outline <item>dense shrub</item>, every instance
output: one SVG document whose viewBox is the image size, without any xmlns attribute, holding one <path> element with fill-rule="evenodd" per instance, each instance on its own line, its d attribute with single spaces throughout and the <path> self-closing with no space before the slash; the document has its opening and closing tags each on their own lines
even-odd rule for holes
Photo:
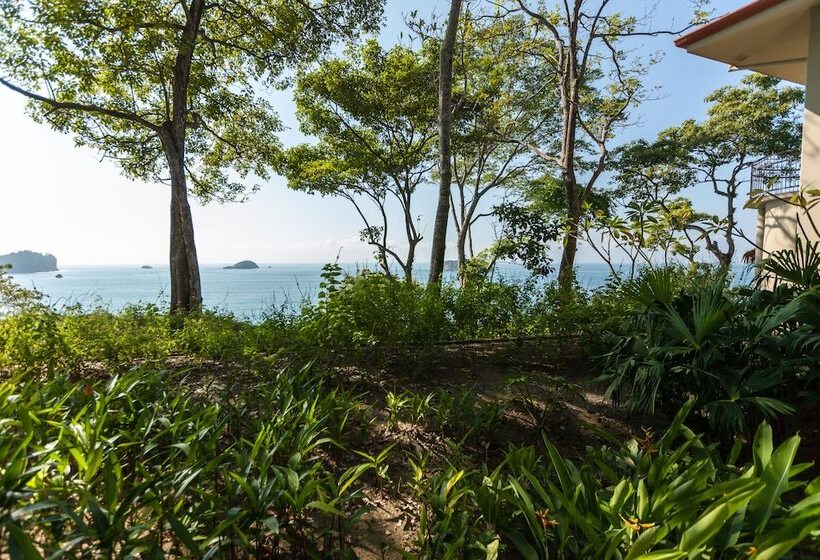
<svg viewBox="0 0 820 560">
<path fill-rule="evenodd" d="M 512 449 L 497 469 L 453 467 L 430 476 L 414 461 L 415 487 L 421 505 L 416 557 L 427 559 L 448 558 L 521 558 L 537 560 L 550 558 L 667 560 L 687 558 L 756 559 L 795 558 L 791 553 L 802 549 L 802 558 L 818 553 L 817 533 L 820 523 L 820 484 L 793 480 L 808 466 L 792 464 L 800 439 L 797 435 L 774 448 L 770 426 L 763 424 L 758 428 L 753 447 L 753 464 L 735 465 L 740 449 L 737 445 L 727 461 L 683 424 L 693 400 L 682 409 L 668 430 L 658 438 L 649 430 L 644 436 L 591 451 L 579 466 L 563 458 L 551 443 L 545 440 L 546 454 L 541 456 L 532 448 Z"/>
<path fill-rule="evenodd" d="M 672 414 L 691 396 L 697 396 L 699 410 L 715 431 L 727 435 L 745 431 L 760 420 L 794 412 L 801 394 L 817 394 L 818 369 L 817 358 L 820 347 L 820 321 L 817 314 L 819 292 L 817 288 L 802 292 L 782 285 L 774 291 L 743 289 L 729 290 L 722 276 L 678 292 L 670 270 L 653 270 L 623 288 L 634 309 L 609 339 L 612 350 L 604 356 L 604 374 L 601 378 L 607 385 L 606 396 L 625 403 L 632 410 Z"/>
<path fill-rule="evenodd" d="M 181 353 L 224 362 L 253 361 L 261 357 L 274 356 L 283 349 L 295 344 L 298 333 L 298 317 L 284 312 L 269 313 L 260 323 L 248 323 L 229 314 L 205 311 L 186 317 L 181 327 L 171 334 L 177 343 L 177 350 Z"/>
<path fill-rule="evenodd" d="M 156 306 L 130 306 L 115 314 L 103 309 L 94 309 L 87 311 L 81 309 L 69 310 L 61 315 L 58 322 L 59 329 L 64 341 L 74 356 L 87 362 L 98 362 L 114 367 L 132 364 L 139 360 L 157 362 L 165 360 L 175 349 L 174 339 L 170 336 L 170 323 L 168 314 L 160 311 Z"/>
<path fill-rule="evenodd" d="M 0 318 L 0 368 L 12 368 L 27 371 L 44 368 L 50 372 L 71 362 L 73 354 L 59 329 L 60 316 L 52 310 L 45 307 L 34 307 Z"/>
<path fill-rule="evenodd" d="M 330 447 L 329 434 L 345 435 L 345 427 L 358 405 L 347 394 L 324 387 L 321 377 L 307 369 L 278 372 L 238 387 L 199 383 L 183 374 L 168 375 L 144 368 L 100 382 L 75 382 L 62 374 L 45 381 L 30 376 L 0 381 L 0 540 L 0 556 L 30 560 L 46 557 L 110 558 L 267 557 L 286 551 L 305 557 L 343 556 L 348 546 L 349 526 L 360 516 L 356 480 L 373 467 L 367 462 L 337 475 L 328 470 L 320 452 Z"/>
<path fill-rule="evenodd" d="M 427 290 L 417 284 L 366 271 L 357 276 L 344 276 L 338 266 L 325 267 L 324 280 L 317 305 L 303 310 L 300 334 L 305 343 L 316 347 L 348 349 L 403 342 L 422 343 L 437 341 L 449 336 L 449 324 L 445 316 L 443 302 L 433 290 Z"/>
<path fill-rule="evenodd" d="M 499 338 L 506 337 L 511 338 L 544 334 L 537 297 L 543 292 L 534 281 L 523 283 L 490 282 L 479 278 L 460 287 L 450 284 L 442 287 L 442 297 L 445 303 L 448 318 L 452 323 L 453 338 L 466 339 Z"/>
<path fill-rule="evenodd" d="M 308 358 L 340 351 L 348 352 L 407 345 L 424 345 L 451 340 L 536 337 L 552 334 L 564 336 L 586 335 L 592 339 L 619 306 L 618 295 L 589 293 L 579 289 L 570 299 L 560 297 L 554 285 L 535 281 L 507 283 L 476 279 L 461 287 L 447 283 L 437 290 L 369 271 L 347 276 L 337 264 L 326 266 L 317 303 L 298 310 L 275 309 L 254 323 L 226 313 L 209 310 L 173 318 L 155 306 L 130 306 L 116 313 L 103 308 L 68 307 L 59 313 L 39 302 L 37 295 L 22 291 L 6 280 L 0 287 L 9 288 L 5 307 L 11 312 L 0 318 L 0 366 L 35 369 L 84 362 L 116 367 L 139 361 L 159 363 L 175 353 L 225 362 L 255 360 L 261 355 L 274 356 L 284 351 L 294 351 Z"/>
</svg>

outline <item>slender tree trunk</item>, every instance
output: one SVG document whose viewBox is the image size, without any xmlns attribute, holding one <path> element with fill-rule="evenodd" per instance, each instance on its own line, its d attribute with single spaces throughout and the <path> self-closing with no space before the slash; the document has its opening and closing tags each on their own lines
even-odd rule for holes
<svg viewBox="0 0 820 560">
<path fill-rule="evenodd" d="M 567 232 L 563 248 L 558 277 L 559 289 L 561 293 L 569 293 L 572 288 L 575 260 L 577 252 L 581 206 L 579 189 L 575 172 L 575 147 L 577 128 L 576 104 L 574 98 L 577 94 L 577 84 L 569 86 L 575 91 L 569 92 L 565 113 L 564 124 L 563 153 L 562 158 L 563 162 L 562 181 L 565 192 L 567 208 Z"/>
<path fill-rule="evenodd" d="M 736 247 L 734 238 L 736 222 L 735 217 L 735 201 L 737 194 L 737 185 L 731 185 L 727 190 L 728 197 L 727 212 L 727 220 L 725 237 L 727 243 L 726 260 L 724 264 L 727 269 L 730 266 L 736 251 Z"/>
<path fill-rule="evenodd" d="M 574 278 L 574 269 L 577 252 L 581 206 L 577 183 L 573 172 L 565 173 L 563 178 L 567 200 L 567 208 L 568 226 L 561 259 L 558 278 L 560 292 L 566 292 L 571 290 Z"/>
<path fill-rule="evenodd" d="M 462 286 L 466 283 L 466 279 L 465 271 L 467 259 L 467 253 L 466 249 L 469 232 L 469 227 L 463 227 L 458 231 L 457 242 L 457 258 L 460 281 Z"/>
<path fill-rule="evenodd" d="M 169 140 L 165 140 L 166 152 L 171 178 L 170 263 L 171 291 L 171 312 L 198 310 L 202 303 L 201 283 L 195 242 L 192 216 L 188 200 L 186 179 L 183 158 Z"/>
<path fill-rule="evenodd" d="M 578 70 L 578 46 L 577 42 L 578 26 L 578 13 L 581 4 L 576 0 L 575 15 L 567 13 L 569 28 L 569 43 L 565 53 L 565 68 L 562 78 L 562 96 L 563 130 L 561 163 L 562 171 L 562 182 L 565 189 L 567 206 L 568 229 L 561 260 L 558 279 L 560 293 L 566 295 L 572 291 L 575 260 L 577 252 L 579 227 L 581 212 L 581 202 L 575 167 L 575 159 L 578 123 L 579 91 L 581 85 Z"/>
<path fill-rule="evenodd" d="M 450 12 L 440 54 L 439 99 L 439 161 L 440 179 L 438 203 L 433 234 L 429 280 L 429 284 L 436 284 L 440 282 L 443 274 L 450 206 L 450 191 L 452 179 L 451 145 L 452 115 L 453 61 L 462 0 L 451 0 Z"/>
<path fill-rule="evenodd" d="M 407 256 L 405 263 L 404 276 L 407 283 L 413 283 L 413 268 L 415 261 L 415 252 L 418 241 L 411 241 L 408 247 L 408 251 Z"/>
<path fill-rule="evenodd" d="M 170 244 L 171 312 L 198 310 L 202 303 L 201 284 L 194 237 L 193 222 L 187 193 L 185 161 L 188 112 L 188 88 L 193 57 L 202 20 L 206 7 L 205 0 L 191 0 L 186 13 L 186 22 L 182 33 L 173 71 L 172 86 L 172 103 L 170 119 L 163 128 L 161 138 L 168 163 L 171 179 L 171 234 Z"/>
</svg>

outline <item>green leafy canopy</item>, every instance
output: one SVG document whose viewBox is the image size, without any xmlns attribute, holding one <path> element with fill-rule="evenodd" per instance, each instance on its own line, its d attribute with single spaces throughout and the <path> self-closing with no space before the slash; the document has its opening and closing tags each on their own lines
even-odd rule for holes
<svg viewBox="0 0 820 560">
<path fill-rule="evenodd" d="M 159 182 L 167 177 L 162 145 L 157 140 L 157 133 L 172 120 L 174 67 L 185 39 L 185 28 L 194 2 L 182 0 L 0 0 L 0 78 L 7 87 L 23 89 L 61 103 L 61 107 L 33 101 L 30 108 L 34 118 L 73 135 L 77 144 L 90 146 L 117 161 L 128 177 Z M 283 126 L 262 89 L 286 85 L 289 68 L 316 59 L 338 38 L 353 39 L 361 32 L 376 31 L 381 21 L 383 0 L 322 0 L 300 1 L 228 0 L 203 4 L 187 90 L 185 163 L 193 192 L 202 198 L 234 199 L 247 188 L 242 179 L 252 176 L 265 179 L 280 148 L 277 134 Z"/>
<path fill-rule="evenodd" d="M 436 114 L 436 58 L 433 49 L 414 50 L 400 45 L 385 51 L 374 39 L 359 47 L 348 49 L 345 57 L 328 60 L 317 68 L 299 75 L 296 92 L 297 110 L 302 131 L 318 138 L 316 145 L 301 145 L 289 150 L 282 159 L 282 172 L 288 177 L 291 188 L 324 194 L 333 194 L 382 191 L 389 182 L 400 188 L 407 182 L 417 184 L 428 172 L 434 155 Z"/>
</svg>

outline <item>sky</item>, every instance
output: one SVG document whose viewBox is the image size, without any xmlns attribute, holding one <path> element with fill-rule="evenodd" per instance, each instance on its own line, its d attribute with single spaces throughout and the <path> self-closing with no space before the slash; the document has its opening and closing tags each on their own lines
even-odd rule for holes
<svg viewBox="0 0 820 560">
<path fill-rule="evenodd" d="M 76 147 L 71 137 L 35 123 L 25 114 L 25 102 L 20 95 L 0 87 L 0 254 L 25 249 L 55 254 L 60 265 L 161 264 L 167 261 L 169 238 L 169 189 L 165 185 L 134 182 L 123 177 L 115 164 L 89 149 Z M 201 205 L 192 200 L 198 254 L 202 264 L 220 264 L 249 259 L 262 263 L 319 263 L 333 261 L 338 254 L 342 262 L 363 262 L 369 260 L 373 251 L 359 240 L 360 222 L 352 207 L 344 200 L 317 197 L 288 190 L 284 178 L 274 176 L 244 203 Z M 672 36 L 641 40 L 647 54 L 658 51 L 664 54 L 663 60 L 651 70 L 646 82 L 662 87 L 656 100 L 645 103 L 639 110 L 639 124 L 622 136 L 619 141 L 652 136 L 688 118 L 703 118 L 706 108 L 703 98 L 715 88 L 738 82 L 743 73 L 730 73 L 726 65 L 692 56 L 674 47 Z M 683 0 L 614 0 L 613 8 L 640 12 L 655 5 L 654 28 L 683 28 L 691 14 L 690 4 Z M 385 46 L 397 41 L 407 12 L 446 14 L 447 0 L 387 0 L 386 22 L 379 39 Z M 416 212 L 421 215 L 424 238 L 417 251 L 421 262 L 428 258 L 437 187 L 432 185 L 422 187 Z M 276 93 L 273 102 L 288 129 L 280 135 L 285 146 L 302 141 L 290 92 Z M 700 210 L 719 214 L 722 201 L 703 188 L 686 192 Z M 713 0 L 716 15 L 739 7 L 743 0 Z M 488 223 L 476 235 L 477 246 L 489 244 L 494 236 Z M 741 222 L 747 232 L 754 231 L 754 211 L 745 210 Z M 581 248 L 578 262 L 596 262 L 595 254 L 588 248 Z M 454 258 L 451 242 L 446 258 Z"/>
</svg>

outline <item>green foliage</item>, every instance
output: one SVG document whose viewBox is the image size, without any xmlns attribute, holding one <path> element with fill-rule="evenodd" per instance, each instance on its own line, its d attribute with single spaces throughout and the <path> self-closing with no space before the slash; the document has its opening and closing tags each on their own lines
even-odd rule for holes
<svg viewBox="0 0 820 560">
<path fill-rule="evenodd" d="M 0 368 L 14 367 L 24 369 L 44 368 L 50 371 L 66 362 L 67 347 L 58 329 L 58 314 L 42 302 L 42 294 L 21 287 L 5 274 L 6 267 L 0 267 Z"/>
<path fill-rule="evenodd" d="M 592 293 L 577 289 L 570 298 L 562 298 L 553 284 L 542 285 L 539 280 L 515 281 L 493 281 L 476 277 L 461 288 L 447 282 L 438 291 L 373 272 L 346 275 L 338 265 L 326 265 L 316 304 L 306 304 L 299 313 L 288 309 L 274 309 L 255 324 L 221 312 L 205 311 L 188 315 L 180 322 L 154 306 L 130 306 L 117 313 L 101 308 L 68 307 L 58 312 L 25 295 L 25 304 L 9 307 L 10 313 L 0 319 L 0 366 L 21 370 L 53 369 L 59 366 L 102 368 L 121 368 L 136 363 L 164 364 L 175 355 L 229 364 L 260 365 L 295 352 L 306 360 L 340 353 L 349 354 L 395 350 L 415 345 L 426 347 L 441 341 L 496 339 L 517 340 L 545 335 L 582 336 L 586 342 L 597 342 L 604 325 L 621 312 L 621 297 L 617 291 Z M 20 289 L 10 280 L 7 286 L 16 293 Z"/>
<path fill-rule="evenodd" d="M 759 265 L 762 273 L 760 277 L 761 284 L 771 283 L 775 287 L 781 284 L 786 283 L 804 289 L 820 286 L 820 242 L 804 242 L 803 238 L 797 236 L 794 249 L 783 249 L 774 252 Z"/>
<path fill-rule="evenodd" d="M 442 295 L 451 327 L 452 339 L 511 338 L 541 334 L 540 327 L 541 321 L 539 303 L 540 290 L 536 281 L 531 279 L 523 283 L 499 281 L 494 282 L 483 279 L 476 279 L 459 288 L 452 285 L 445 285 L 442 289 Z"/>
<path fill-rule="evenodd" d="M 0 318 L 12 312 L 30 309 L 38 307 L 42 301 L 42 295 L 36 291 L 27 289 L 14 282 L 7 274 L 10 266 L 0 265 Z"/>
<path fill-rule="evenodd" d="M 115 369 L 143 363 L 164 364 L 175 355 L 232 363 L 258 363 L 268 361 L 280 351 L 298 347 L 297 315 L 284 313 L 272 313 L 259 323 L 253 324 L 224 314 L 204 312 L 189 315 L 178 325 L 169 314 L 152 306 L 130 306 L 115 314 L 103 308 L 84 309 L 80 307 L 71 307 L 58 312 L 44 305 L 20 309 L 0 319 L 0 366 L 22 371 L 47 370 L 68 366 L 93 369 L 99 367 Z"/>
<path fill-rule="evenodd" d="M 162 142 L 176 111 L 181 111 L 186 130 L 185 165 L 194 192 L 202 198 L 237 198 L 246 187 L 241 180 L 251 176 L 266 178 L 279 148 L 277 134 L 282 126 L 270 103 L 257 94 L 260 83 L 279 87 L 288 68 L 316 59 L 338 38 L 353 39 L 362 31 L 375 31 L 381 20 L 382 1 L 268 3 L 259 1 L 243 2 L 241 8 L 218 3 L 132 0 L 91 2 L 76 0 L 62 2 L 6 0 L 0 5 L 0 70 L 5 85 L 19 86 L 35 92 L 48 91 L 56 103 L 33 103 L 30 108 L 35 119 L 45 121 L 58 130 L 71 133 L 78 144 L 91 146 L 117 162 L 128 176 L 147 181 L 167 180 L 167 164 Z M 191 52 L 190 76 L 183 85 L 178 76 L 186 74 L 179 66 L 189 48 Z M 178 106 L 177 93 L 187 100 L 188 107 Z M 195 6 L 201 9 L 201 19 L 194 21 Z"/>
<path fill-rule="evenodd" d="M 598 346 L 608 324 L 616 319 L 623 311 L 622 295 L 615 284 L 595 291 L 586 291 L 576 284 L 572 292 L 563 294 L 557 283 L 550 283 L 545 288 L 544 296 L 539 301 L 536 307 L 541 319 L 541 330 L 554 335 L 570 338 L 577 335 L 583 346 Z"/>
<path fill-rule="evenodd" d="M 496 258 L 522 262 L 527 269 L 538 275 L 547 276 L 554 270 L 551 265 L 552 260 L 549 254 L 549 244 L 557 240 L 562 232 L 562 221 L 546 219 L 544 213 L 532 204 L 523 205 L 506 202 L 495 207 L 494 211 L 503 225 L 504 229 L 503 237 L 494 248 Z"/>
<path fill-rule="evenodd" d="M 320 292 L 318 305 L 304 311 L 304 319 L 299 334 L 308 345 L 322 348 L 353 349 L 408 342 L 428 343 L 445 338 L 447 325 L 442 301 L 433 290 L 427 290 L 417 284 L 403 281 L 380 274 L 364 271 L 360 275 L 343 277 L 340 268 L 326 269 L 327 273 L 324 283 L 329 287 Z"/>
<path fill-rule="evenodd" d="M 772 292 L 745 290 L 734 292 L 728 290 L 722 277 L 680 290 L 675 288 L 672 270 L 647 270 L 641 278 L 627 285 L 623 290 L 636 307 L 610 340 L 611 351 L 604 356 L 604 373 L 599 380 L 607 383 L 606 397 L 624 401 L 631 411 L 674 413 L 691 395 L 697 397 L 699 409 L 714 430 L 724 436 L 745 431 L 761 417 L 772 418 L 794 412 L 799 404 L 796 395 L 816 384 L 815 355 L 820 339 L 817 321 L 809 317 L 818 297 L 816 289 L 797 294 L 785 288 Z"/>
<path fill-rule="evenodd" d="M 488 560 L 497 558 L 500 541 L 487 524 L 479 516 L 471 516 L 471 502 L 476 500 L 476 493 L 465 478 L 465 471 L 452 468 L 427 478 L 417 466 L 417 475 L 419 479 L 416 485 L 416 491 L 421 503 L 419 514 L 419 526 L 416 547 L 417 551 L 414 555 L 406 554 L 406 558 L 432 559 L 437 558 L 479 558 Z"/>
<path fill-rule="evenodd" d="M 427 345 L 441 341 L 471 339 L 516 338 L 562 332 L 576 333 L 583 329 L 577 324 L 562 325 L 557 292 L 550 287 L 542 288 L 535 278 L 523 283 L 488 280 L 477 278 L 461 287 L 445 283 L 440 290 L 430 289 L 383 275 L 366 271 L 356 276 L 344 276 L 339 267 L 326 267 L 323 284 L 333 289 L 322 288 L 317 306 L 304 309 L 299 322 L 299 335 L 304 344 L 314 348 L 333 349 L 363 349 L 377 347 L 389 347 L 404 343 Z M 586 296 L 581 296 L 574 311 L 580 315 L 588 309 Z"/>
<path fill-rule="evenodd" d="M 807 484 L 794 478 L 808 466 L 792 464 L 801 438 L 794 436 L 775 448 L 770 427 L 764 423 L 758 428 L 752 451 L 754 463 L 743 466 L 735 464 L 741 448 L 736 445 L 728 461 L 722 460 L 716 450 L 683 424 L 695 401 L 686 403 L 665 433 L 657 438 L 651 430 L 622 444 L 613 438 L 609 445 L 590 451 L 579 466 L 562 457 L 550 441 L 545 440 L 546 453 L 538 455 L 533 448 L 511 449 L 496 470 L 452 468 L 428 477 L 421 466 L 413 462 L 417 491 L 422 504 L 418 541 L 421 558 L 496 558 L 498 554 L 535 560 L 550 558 L 650 559 L 671 558 L 788 558 L 795 549 L 816 550 L 820 515 L 817 482 Z"/>
<path fill-rule="evenodd" d="M 705 185 L 726 200 L 725 212 L 721 215 L 710 216 L 695 212 L 678 216 L 669 224 L 674 228 L 688 234 L 672 246 L 685 256 L 696 248 L 694 241 L 703 241 L 705 248 L 713 254 L 724 268 L 728 268 L 735 256 L 737 231 L 736 210 L 742 206 L 738 198 L 749 168 L 760 158 L 770 156 L 794 156 L 800 152 L 801 134 L 801 110 L 804 93 L 800 88 L 780 86 L 778 79 L 758 74 L 752 74 L 743 78 L 739 85 L 719 88 L 704 99 L 709 105 L 707 118 L 699 123 L 691 119 L 660 133 L 654 142 L 639 140 L 618 149 L 615 195 L 641 204 L 660 205 L 664 213 L 671 214 L 670 198 L 686 188 Z"/>
<path fill-rule="evenodd" d="M 165 558 L 200 557 L 225 558 L 241 555 L 280 554 L 282 546 L 301 555 L 342 555 L 346 547 L 350 520 L 362 514 L 356 481 L 373 466 L 367 462 L 337 476 L 326 468 L 321 452 L 330 448 L 329 427 L 359 405 L 341 393 L 324 387 L 321 378 L 307 369 L 274 373 L 239 389 L 196 387 L 197 380 L 184 373 L 167 374 L 144 368 L 106 380 L 77 382 L 63 375 L 45 381 L 30 377 L 5 379 L 0 388 L 0 553 L 26 559 L 61 554 L 86 557 L 120 557 L 163 554 Z M 381 466 L 387 453 L 381 453 L 377 462 Z M 195 394 L 205 390 L 206 399 Z"/>
<path fill-rule="evenodd" d="M 170 322 L 168 314 L 160 311 L 154 306 L 130 306 L 115 314 L 99 309 L 83 312 L 79 310 L 67 314 L 60 318 L 59 325 L 60 334 L 74 356 L 92 363 L 100 362 L 113 367 L 127 366 L 141 360 L 152 362 L 163 362 L 173 352 L 174 340 L 167 335 L 170 331 Z"/>
<path fill-rule="evenodd" d="M 594 317 L 587 295 L 581 297 L 570 315 L 568 305 L 559 309 L 555 292 L 550 288 L 543 292 L 534 280 L 524 284 L 477 279 L 460 288 L 447 283 L 438 291 L 369 271 L 353 276 L 345 275 L 338 265 L 327 265 L 316 304 L 304 306 L 299 314 L 285 309 L 271 311 L 259 322 L 251 323 L 223 313 L 207 311 L 188 315 L 183 321 L 175 321 L 165 312 L 153 306 L 130 306 L 115 314 L 103 308 L 70 307 L 58 312 L 42 304 L 31 294 L 23 294 L 7 316 L 0 318 L 0 367 L 32 370 L 72 365 L 116 368 L 144 362 L 162 364 L 175 354 L 228 363 L 248 364 L 268 361 L 285 352 L 295 351 L 309 358 L 335 352 L 360 352 L 406 345 L 428 346 L 438 341 L 536 336 L 548 333 L 575 333 L 592 323 L 566 324 L 566 317 Z M 20 293 L 16 284 L 8 281 L 8 289 Z"/>
<path fill-rule="evenodd" d="M 320 303 L 300 317 L 278 317 L 253 325 L 219 314 L 191 314 L 179 325 L 153 307 L 127 309 L 120 314 L 74 309 L 58 314 L 43 307 L 22 309 L 0 320 L 3 368 L 0 397 L 0 554 L 15 558 L 159 556 L 167 557 L 350 557 L 367 510 L 362 497 L 366 483 L 381 493 L 408 482 L 418 501 L 417 537 L 408 558 L 638 558 L 675 557 L 743 558 L 753 546 L 763 558 L 789 557 L 790 551 L 816 549 L 819 486 L 794 480 L 805 467 L 792 464 L 800 438 L 795 436 L 776 448 L 767 424 L 759 428 L 751 450 L 752 465 L 738 467 L 739 443 L 723 461 L 718 449 L 683 424 L 690 409 L 731 426 L 730 399 L 688 400 L 661 438 L 650 431 L 623 444 L 601 433 L 612 444 L 589 452 L 580 464 L 568 462 L 548 440 L 542 454 L 531 448 L 510 449 L 494 470 L 464 451 L 480 445 L 501 426 L 502 404 L 465 387 L 443 386 L 426 394 L 395 390 L 384 395 L 387 434 L 404 433 L 407 422 L 441 438 L 449 453 L 433 461 L 420 449 L 411 455 L 409 481 L 393 459 L 396 443 L 371 440 L 375 413 L 352 393 L 332 386 L 309 368 L 271 371 L 268 362 L 279 349 L 349 349 L 360 343 L 371 346 L 457 335 L 527 332 L 510 324 L 548 310 L 591 322 L 620 313 L 626 304 L 665 337 L 684 324 L 692 335 L 664 357 L 674 374 L 708 369 L 699 360 L 708 356 L 720 368 L 741 367 L 714 349 L 730 340 L 732 354 L 742 358 L 778 355 L 807 388 L 818 348 L 820 294 L 781 286 L 775 292 L 710 290 L 698 276 L 649 270 L 641 282 L 615 286 L 599 294 L 578 294 L 576 302 L 551 303 L 557 288 L 529 304 L 509 285 L 478 282 L 459 293 L 447 286 L 440 292 L 372 273 L 346 278 L 337 265 L 325 269 Z M 559 380 L 528 377 L 513 381 L 518 397 L 537 425 L 546 425 L 541 405 L 578 390 Z M 206 375 L 189 366 L 172 373 L 162 371 L 175 355 L 244 366 Z M 714 318 L 700 292 L 713 295 L 721 321 L 729 309 L 746 310 L 748 317 L 725 326 Z M 433 309 L 442 329 L 433 336 L 417 330 L 425 309 Z M 659 403 L 677 398 L 674 376 L 658 390 Z M 768 395 L 753 402 L 772 407 L 775 400 Z M 524 314 L 505 314 L 511 307 L 528 307 Z M 699 349 L 684 352 L 681 345 L 694 341 Z M 542 318 L 529 324 L 542 328 L 551 322 Z M 661 318 L 674 310 L 682 319 Z M 744 409 L 746 425 L 756 417 Z"/>
<path fill-rule="evenodd" d="M 395 263 L 401 267 L 406 278 L 411 279 L 416 246 L 421 238 L 412 204 L 413 196 L 418 186 L 428 180 L 435 163 L 437 54 L 430 48 L 414 49 L 398 45 L 385 51 L 374 38 L 357 47 L 348 49 L 344 57 L 324 61 L 319 67 L 299 74 L 295 93 L 296 105 L 302 131 L 319 139 L 315 145 L 304 144 L 288 149 L 280 159 L 279 170 L 288 180 L 288 187 L 310 193 L 338 196 L 351 202 L 362 221 L 361 239 L 375 248 L 376 260 L 389 276 Z M 398 228 L 406 233 L 407 255 L 401 256 L 390 246 L 388 219 L 394 204 L 403 222 Z"/>
<path fill-rule="evenodd" d="M 484 438 L 490 433 L 501 414 L 500 405 L 495 402 L 486 402 L 482 400 L 474 389 L 463 388 L 456 391 L 440 390 L 436 393 L 433 406 L 434 414 L 432 421 L 433 425 L 445 435 L 456 440 L 460 444 L 477 441 Z"/>
<path fill-rule="evenodd" d="M 240 320 L 231 315 L 211 312 L 203 312 L 187 317 L 182 328 L 172 333 L 177 351 L 184 354 L 191 354 L 202 358 L 222 361 L 243 363 L 256 360 L 265 356 L 275 356 L 279 351 L 293 347 L 297 331 L 298 316 L 285 311 L 279 311 L 268 314 L 261 322 L 254 324 Z"/>
<path fill-rule="evenodd" d="M 497 402 L 486 402 L 480 398 L 476 390 L 469 388 L 461 388 L 457 390 L 442 389 L 426 394 L 418 394 L 407 391 L 399 393 L 390 390 L 385 396 L 385 409 L 388 415 L 388 427 L 396 429 L 400 421 L 428 426 L 448 438 L 452 438 L 460 444 L 477 441 L 487 436 L 491 431 L 501 415 L 501 408 Z"/>
</svg>

